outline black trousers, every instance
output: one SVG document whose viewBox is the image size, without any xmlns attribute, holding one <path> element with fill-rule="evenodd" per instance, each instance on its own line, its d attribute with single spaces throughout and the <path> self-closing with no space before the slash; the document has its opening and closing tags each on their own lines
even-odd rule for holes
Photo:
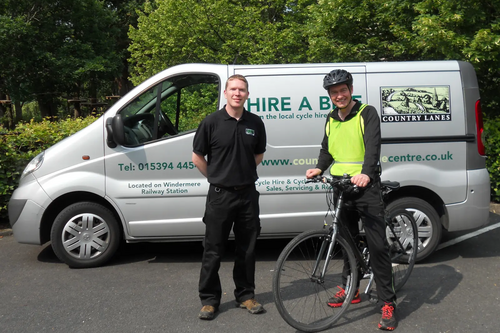
<svg viewBox="0 0 500 333">
<path fill-rule="evenodd" d="M 363 222 L 367 244 L 370 254 L 370 263 L 373 270 L 375 282 L 379 300 L 386 302 L 396 302 L 396 296 L 393 283 L 392 266 L 389 254 L 384 217 L 385 209 L 381 194 L 379 182 L 375 182 L 370 186 L 362 190 L 356 194 L 350 194 L 344 197 L 347 204 L 344 208 L 341 214 L 341 220 L 347 222 L 348 230 L 356 241 L 359 234 L 359 227 L 358 222 L 360 217 Z M 349 267 L 344 266 L 344 284 L 346 279 Z M 359 287 L 359 281 L 361 277 L 358 270 L 358 276 L 357 287 Z"/>
<path fill-rule="evenodd" d="M 205 214 L 203 220 L 206 226 L 202 264 L 199 283 L 199 295 L 202 305 L 210 305 L 218 307 L 221 299 L 222 289 L 218 272 L 220 267 L 221 260 L 224 254 L 229 235 L 232 228 L 235 238 L 235 261 L 233 271 L 233 278 L 235 286 L 234 295 L 237 302 L 243 302 L 254 297 L 255 283 L 255 247 L 257 238 L 260 232 L 259 205 L 259 193 L 253 184 L 241 189 L 222 188 L 210 185 L 207 197 Z"/>
</svg>

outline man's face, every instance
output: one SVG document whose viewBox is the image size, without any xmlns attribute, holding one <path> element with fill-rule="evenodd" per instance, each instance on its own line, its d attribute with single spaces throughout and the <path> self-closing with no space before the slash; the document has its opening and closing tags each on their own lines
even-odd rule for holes
<svg viewBox="0 0 500 333">
<path fill-rule="evenodd" d="M 233 108 L 239 108 L 244 107 L 244 104 L 248 98 L 249 94 L 247 87 L 245 82 L 238 79 L 235 79 L 228 81 L 226 90 L 224 92 L 225 97 L 227 100 L 227 104 Z"/>
<path fill-rule="evenodd" d="M 339 84 L 329 88 L 329 95 L 331 99 L 333 104 L 337 107 L 341 109 L 347 107 L 350 103 L 352 101 L 352 97 L 351 92 L 347 84 Z"/>
</svg>

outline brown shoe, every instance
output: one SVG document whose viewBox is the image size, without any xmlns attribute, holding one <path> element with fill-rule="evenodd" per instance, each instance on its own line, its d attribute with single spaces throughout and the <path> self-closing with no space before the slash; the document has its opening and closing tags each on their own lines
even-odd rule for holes
<svg viewBox="0 0 500 333">
<path fill-rule="evenodd" d="M 253 298 L 240 303 L 238 303 L 238 304 L 240 308 L 246 308 L 249 312 L 253 314 L 257 314 L 263 312 L 264 309 L 263 306 L 254 299 Z"/>
<path fill-rule="evenodd" d="M 215 317 L 215 313 L 217 310 L 214 306 L 206 305 L 204 306 L 203 306 L 198 316 L 200 319 L 207 320 L 211 320 Z"/>
</svg>

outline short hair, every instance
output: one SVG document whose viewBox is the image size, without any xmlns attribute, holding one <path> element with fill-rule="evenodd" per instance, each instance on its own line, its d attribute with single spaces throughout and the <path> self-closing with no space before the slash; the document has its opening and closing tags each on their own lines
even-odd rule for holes
<svg viewBox="0 0 500 333">
<path fill-rule="evenodd" d="M 248 82 L 246 78 L 242 75 L 238 74 L 234 74 L 227 79 L 225 87 L 225 90 L 227 90 L 227 88 L 229 81 L 236 80 L 240 80 L 244 82 L 245 82 L 247 90 L 248 92 Z"/>
</svg>

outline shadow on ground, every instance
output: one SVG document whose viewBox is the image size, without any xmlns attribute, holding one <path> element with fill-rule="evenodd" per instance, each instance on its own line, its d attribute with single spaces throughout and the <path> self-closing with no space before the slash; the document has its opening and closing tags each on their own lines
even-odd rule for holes
<svg viewBox="0 0 500 333">
<path fill-rule="evenodd" d="M 122 243 L 115 256 L 106 266 L 128 264 L 136 262 L 147 261 L 152 264 L 157 263 L 201 262 L 203 250 L 202 241 L 196 242 L 155 243 L 136 243 L 132 244 Z M 290 239 L 278 239 L 276 240 L 258 240 L 257 249 L 257 261 L 276 261 L 279 255 Z M 42 262 L 53 263 L 60 262 L 56 256 L 50 244 L 43 248 L 37 259 Z M 223 262 L 234 262 L 234 241 L 229 241 Z"/>
</svg>

